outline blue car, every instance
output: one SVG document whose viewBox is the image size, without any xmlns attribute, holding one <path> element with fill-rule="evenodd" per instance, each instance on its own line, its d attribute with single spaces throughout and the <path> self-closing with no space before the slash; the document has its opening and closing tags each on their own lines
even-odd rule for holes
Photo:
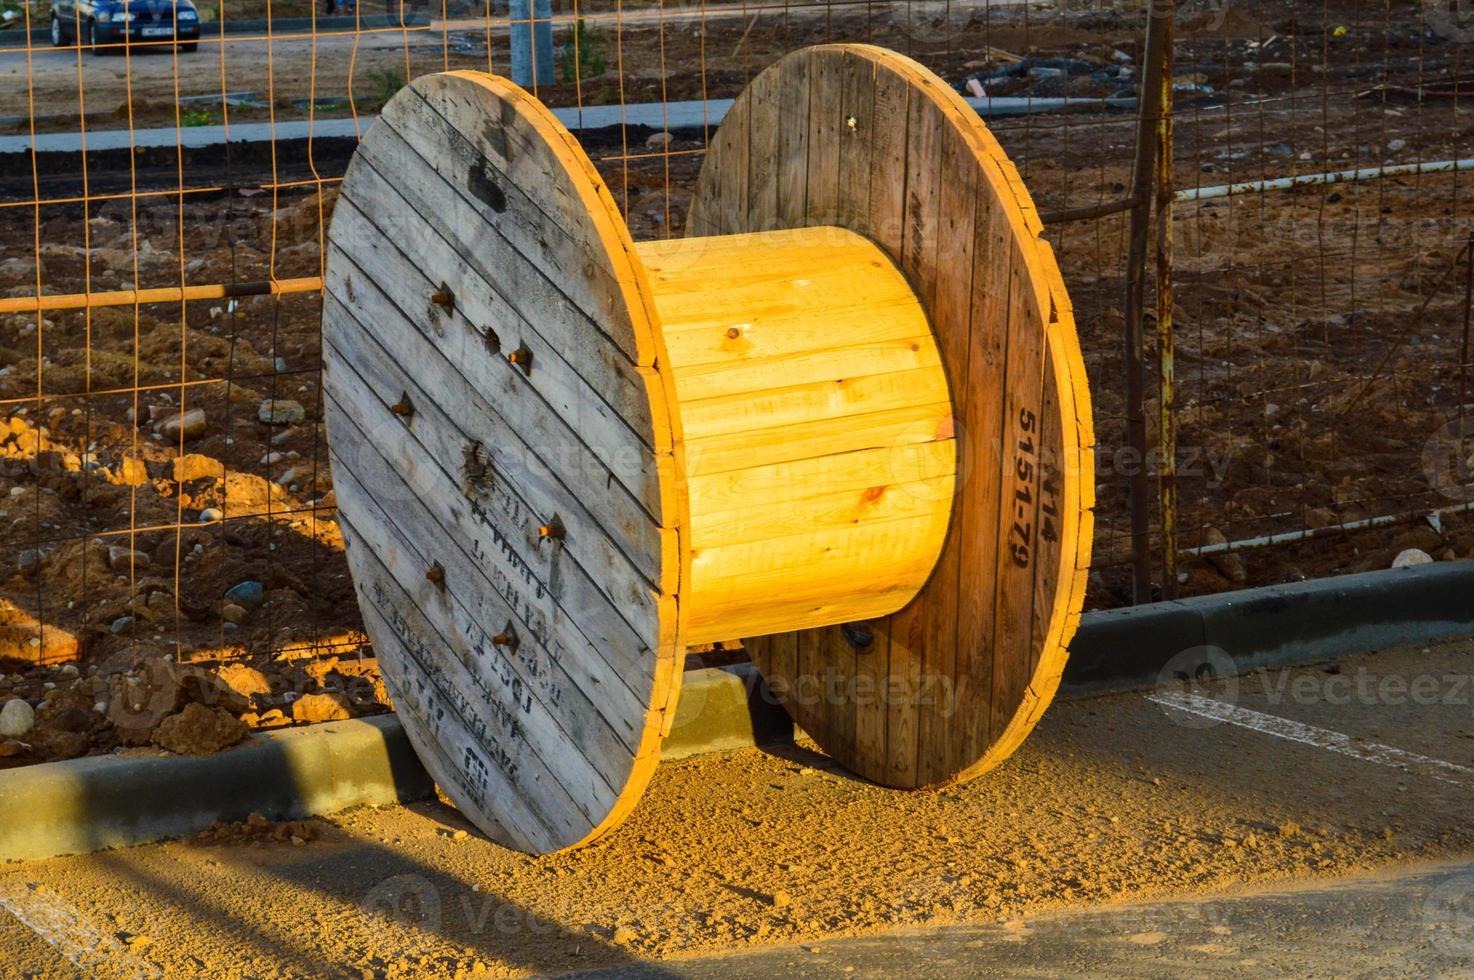
<svg viewBox="0 0 1474 980">
<path fill-rule="evenodd" d="M 199 14 L 192 0 L 53 0 L 50 27 L 52 45 L 57 47 L 80 41 L 98 55 L 121 53 L 126 43 L 140 43 L 146 49 L 157 49 L 172 41 L 180 51 L 196 51 L 200 30 Z"/>
</svg>

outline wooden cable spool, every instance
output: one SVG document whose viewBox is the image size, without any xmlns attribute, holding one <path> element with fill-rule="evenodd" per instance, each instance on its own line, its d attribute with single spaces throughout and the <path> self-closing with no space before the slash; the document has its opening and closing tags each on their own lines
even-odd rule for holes
<svg viewBox="0 0 1474 980">
<path fill-rule="evenodd" d="M 984 124 L 943 82 L 908 58 L 871 46 L 829 45 L 793 52 L 756 78 L 729 112 L 708 150 L 683 240 L 635 243 L 591 161 L 546 107 L 504 78 L 467 71 L 420 77 L 393 98 L 361 143 L 343 182 L 330 233 L 324 312 L 325 397 L 339 514 L 367 628 L 409 737 L 446 794 L 493 840 L 536 854 L 582 845 L 621 822 L 648 783 L 674 715 L 685 646 L 743 636 L 769 685 L 822 748 L 860 776 L 901 789 L 957 782 L 998 763 L 1022 741 L 1054 693 L 1083 600 L 1093 488 L 1089 399 L 1066 293 L 1027 192 Z"/>
</svg>

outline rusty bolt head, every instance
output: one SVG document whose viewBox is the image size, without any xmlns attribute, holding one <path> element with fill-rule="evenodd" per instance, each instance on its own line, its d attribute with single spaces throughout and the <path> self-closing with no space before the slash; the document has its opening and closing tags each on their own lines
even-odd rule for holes
<svg viewBox="0 0 1474 980">
<path fill-rule="evenodd" d="M 530 374 L 533 358 L 533 352 L 523 343 L 507 355 L 508 362 L 522 369 L 525 374 Z"/>
<path fill-rule="evenodd" d="M 852 622 L 843 624 L 841 629 L 845 639 L 856 651 L 863 652 L 873 647 L 874 643 L 874 631 L 868 622 Z"/>
<path fill-rule="evenodd" d="M 509 620 L 501 632 L 492 637 L 493 644 L 504 647 L 515 653 L 520 645 L 520 639 L 512 622 Z"/>
</svg>

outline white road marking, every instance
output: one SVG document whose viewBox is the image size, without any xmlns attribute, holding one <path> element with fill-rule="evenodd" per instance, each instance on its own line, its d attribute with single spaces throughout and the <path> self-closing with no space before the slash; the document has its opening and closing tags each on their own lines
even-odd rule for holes
<svg viewBox="0 0 1474 980">
<path fill-rule="evenodd" d="M 1186 692 L 1162 692 L 1147 696 L 1148 700 L 1172 709 L 1320 748 L 1356 759 L 1462 786 L 1474 784 L 1474 769 L 1321 728 L 1311 726 Z"/>
<path fill-rule="evenodd" d="M 124 944 L 112 933 L 99 928 L 81 912 L 50 890 L 18 881 L 0 883 L 0 907 L 7 911 L 90 977 L 123 978 L 127 980 L 157 980 L 164 975 L 159 967 L 128 951 Z"/>
</svg>

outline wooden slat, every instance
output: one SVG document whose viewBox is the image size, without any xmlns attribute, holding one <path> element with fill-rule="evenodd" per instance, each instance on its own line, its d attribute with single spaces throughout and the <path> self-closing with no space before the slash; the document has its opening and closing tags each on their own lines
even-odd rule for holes
<svg viewBox="0 0 1474 980">
<path fill-rule="evenodd" d="M 844 125 L 844 118 L 840 108 L 844 82 L 841 59 L 827 58 L 811 62 L 809 69 L 809 89 L 807 174 L 803 225 L 842 225 L 839 194 L 841 131 Z"/>
<path fill-rule="evenodd" d="M 756 395 L 732 395 L 691 400 L 681 404 L 683 423 L 707 437 L 742 432 L 747 417 L 758 413 L 773 426 L 797 424 L 821 415 L 836 417 L 908 408 L 919 404 L 916 393 L 926 391 L 929 385 L 910 374 L 926 379 L 935 377 L 936 367 L 924 367 L 912 370 L 833 381 L 812 382 L 769 390 Z"/>
<path fill-rule="evenodd" d="M 856 764 L 881 779 L 900 785 L 914 784 L 917 775 L 918 707 L 912 695 L 921 673 L 920 624 L 927 606 L 915 601 L 892 616 L 870 624 L 877 645 L 871 657 L 856 659 L 857 679 L 873 677 L 873 683 L 883 686 L 886 696 L 871 705 L 858 705 Z M 892 257 L 900 256 L 905 214 L 908 137 L 908 105 L 912 87 L 903 76 L 884 70 L 869 58 L 872 84 L 869 167 L 870 205 L 863 219 L 865 232 Z"/>
<path fill-rule="evenodd" d="M 843 227 L 866 227 L 872 212 L 871 195 L 871 157 L 874 144 L 875 65 L 859 54 L 846 53 L 839 63 L 838 134 L 838 175 L 836 211 Z"/>
<path fill-rule="evenodd" d="M 969 377 L 970 353 L 975 343 L 972 333 L 973 257 L 978 237 L 975 226 L 978 175 L 975 159 L 966 144 L 951 138 L 940 143 L 938 179 L 940 186 L 936 234 L 938 245 L 936 261 L 945 268 L 935 278 L 929 306 L 935 323 L 949 325 L 941 334 L 954 410 L 962 416 L 974 411 L 973 401 L 995 402 L 985 379 L 980 383 Z M 925 605 L 923 676 L 949 679 L 953 697 L 972 680 L 959 672 L 956 606 Z M 936 780 L 954 771 L 961 757 L 954 734 L 964 726 L 948 714 L 933 709 L 922 714 L 918 734 L 918 766 Z M 937 562 L 930 587 L 940 595 L 958 595 L 961 577 L 962 535 L 950 535 Z M 971 461 L 994 450 L 993 430 L 985 425 L 980 432 L 964 428 L 958 441 L 960 467 L 967 481 L 980 478 Z M 969 485 L 969 492 L 953 499 L 952 523 L 962 522 L 964 507 L 972 507 L 985 488 Z"/>
<path fill-rule="evenodd" d="M 810 458 L 827 453 L 844 453 L 881 446 L 891 446 L 898 452 L 905 452 L 907 446 L 948 438 L 953 430 L 952 406 L 949 400 L 860 415 L 822 416 L 818 419 L 767 429 L 768 437 L 757 445 L 741 431 L 688 440 L 686 448 L 688 468 L 709 476 L 729 471 Z M 843 418 L 843 425 L 835 425 L 836 418 Z"/>
<path fill-rule="evenodd" d="M 770 515 L 758 524 L 753 521 L 751 507 L 738 504 L 731 510 L 703 512 L 693 528 L 692 546 L 698 553 L 707 548 L 783 538 L 806 530 L 824 534 L 826 529 L 850 527 L 858 523 L 919 516 L 937 509 L 936 501 L 951 499 L 954 479 L 950 468 L 944 475 L 898 484 L 881 484 L 858 490 L 852 487 L 828 493 L 805 494 L 803 508 Z"/>
<path fill-rule="evenodd" d="M 1043 372 L 1046 352 L 1044 329 L 1019 329 L 1013 324 L 1042 324 L 1022 254 L 1016 246 L 1011 250 L 1008 315 L 1010 341 L 1004 391 L 1002 482 L 1000 489 L 998 526 L 999 550 L 996 564 L 999 571 L 995 595 L 993 688 L 988 741 L 971 748 L 978 755 L 1002 735 L 1023 697 L 1034 658 L 1031 651 L 1035 578 L 1032 571 L 1038 559 L 1039 448 L 1042 438 Z"/>
<path fill-rule="evenodd" d="M 870 173 L 862 177 L 869 185 L 870 200 L 868 213 L 863 216 L 864 233 L 892 257 L 902 255 L 901 243 L 907 189 L 906 161 L 909 144 L 909 103 L 912 87 L 904 76 L 881 68 L 871 60 L 871 72 L 873 91 L 869 134 L 871 141 L 869 157 Z"/>
<path fill-rule="evenodd" d="M 781 115 L 785 100 L 783 93 L 767 88 L 756 92 L 748 107 L 747 193 L 748 197 L 745 208 L 740 211 L 738 220 L 745 226 L 748 215 L 755 213 L 776 215 L 780 199 L 779 176 L 781 172 Z"/>
<path fill-rule="evenodd" d="M 902 453 L 888 446 L 729 471 L 712 475 L 693 475 L 689 482 L 693 514 L 723 513 L 745 503 L 749 506 L 773 500 L 806 501 L 844 490 L 893 486 L 949 476 L 954 470 L 955 450 L 950 441 L 932 441 L 909 446 Z"/>
<path fill-rule="evenodd" d="M 976 210 L 970 317 L 972 336 L 966 368 L 969 397 L 961 408 L 965 479 L 976 489 L 960 514 L 958 598 L 955 625 L 956 684 L 958 697 L 972 707 L 953 727 L 950 760 L 965 765 L 986 742 L 991 723 L 995 595 L 997 591 L 1000 490 L 1002 485 L 1005 406 L 1001 397 L 984 397 L 982 393 L 1004 391 L 1010 335 L 1006 330 L 1011 268 L 1008 258 L 1012 236 L 1008 207 L 994 195 L 979 193 Z"/>
<path fill-rule="evenodd" d="M 776 89 L 774 99 L 780 101 L 778 194 L 775 213 L 766 209 L 766 199 L 754 199 L 754 210 L 747 216 L 748 224 L 739 230 L 754 231 L 801 227 L 808 224 L 807 193 L 809 112 L 811 97 L 810 61 L 806 58 L 787 57 L 776 68 L 778 76 L 760 87 L 756 82 L 747 90 L 755 93 L 761 88 Z M 693 199 L 700 200 L 707 196 L 698 192 Z M 714 174 L 725 166 L 712 167 Z"/>
</svg>

